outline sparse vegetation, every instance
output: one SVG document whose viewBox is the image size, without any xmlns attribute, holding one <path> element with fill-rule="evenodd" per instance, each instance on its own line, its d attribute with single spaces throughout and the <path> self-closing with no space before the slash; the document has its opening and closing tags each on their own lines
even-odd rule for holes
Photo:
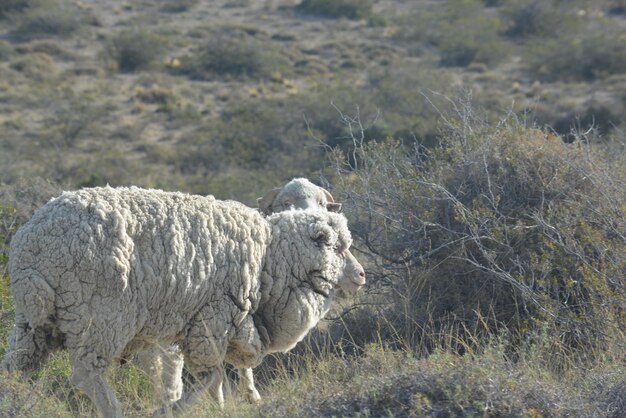
<svg viewBox="0 0 626 418">
<path fill-rule="evenodd" d="M 363 144 L 358 137 L 351 168 L 334 181 L 343 180 L 345 208 L 351 215 L 353 228 L 379 265 L 370 275 L 374 286 L 387 290 L 389 306 L 380 316 L 382 323 L 373 326 L 390 339 L 397 333 L 416 350 L 431 346 L 427 339 L 433 328 L 432 318 L 438 318 L 440 327 L 474 331 L 481 320 L 487 321 L 492 332 L 505 328 L 519 341 L 529 341 L 545 327 L 555 336 L 552 342 L 565 357 L 589 358 L 592 351 L 602 352 L 616 342 L 623 344 L 621 327 L 626 296 L 622 272 L 626 265 L 624 254 L 623 188 L 626 183 L 626 172 L 606 159 L 604 148 L 589 148 L 588 138 L 578 137 L 571 145 L 540 129 L 501 122 L 495 130 L 472 120 L 471 109 L 460 105 L 464 112 L 458 119 L 447 118 L 449 131 L 440 138 L 440 145 L 430 150 L 418 144 L 408 146 L 392 141 Z"/>
<path fill-rule="evenodd" d="M 373 0 L 304 0 L 299 4 L 298 9 L 303 12 L 327 17 L 338 18 L 343 17 L 351 19 L 367 19 L 373 16 Z"/>
<path fill-rule="evenodd" d="M 4 62 L 8 60 L 13 52 L 13 48 L 8 42 L 4 41 L 0 41 L 0 62 Z"/>
<path fill-rule="evenodd" d="M 114 68 L 118 69 L 123 72 L 131 72 L 149 68 L 156 62 L 163 59 L 163 53 L 165 49 L 165 40 L 159 36 L 141 29 L 131 29 L 122 31 L 111 38 L 105 50 L 105 57 L 114 63 Z"/>
<path fill-rule="evenodd" d="M 479 0 L 465 0 L 456 2 L 447 2 L 441 7 L 419 15 L 415 19 L 410 21 L 409 30 L 412 37 L 420 42 L 427 41 L 436 47 L 439 53 L 441 66 L 466 66 L 473 62 L 493 64 L 506 57 L 507 45 L 499 35 L 503 29 L 502 21 L 495 15 L 485 13 L 484 4 Z"/>
<path fill-rule="evenodd" d="M 0 20 L 11 16 L 12 14 L 17 13 L 25 9 L 34 3 L 33 0 L 4 0 L 0 5 Z"/>
<path fill-rule="evenodd" d="M 557 7 L 557 2 L 552 0 L 545 1 L 535 0 L 511 0 L 504 3 L 503 9 L 502 13 L 507 23 L 507 35 L 515 37 L 524 37 L 533 35 L 554 36 L 573 19 L 576 19 L 576 15 L 572 13 L 565 13 Z"/>
<path fill-rule="evenodd" d="M 531 71 L 541 79 L 556 80 L 570 79 L 575 80 L 592 80 L 604 78 L 614 74 L 626 74 L 626 51 L 623 47 L 625 32 L 622 26 L 598 17 L 590 22 L 586 22 L 569 28 L 556 37 L 545 40 L 536 39 L 527 50 L 526 56 L 530 64 Z"/>
<path fill-rule="evenodd" d="M 187 11 L 197 4 L 200 0 L 161 0 L 162 5 L 161 6 L 161 10 L 165 12 L 174 13 L 179 13 Z"/>
<path fill-rule="evenodd" d="M 357 299 L 338 304 L 330 319 L 288 355 L 271 356 L 255 373 L 264 399 L 260 405 L 247 405 L 235 391 L 236 378 L 230 374 L 227 408 L 222 412 L 207 398 L 189 417 L 370 416 L 591 416 L 617 418 L 626 415 L 625 329 L 626 283 L 625 123 L 626 60 L 623 0 L 564 1 L 492 0 L 375 2 L 368 0 L 277 2 L 231 1 L 95 2 L 12 0 L 0 2 L 0 357 L 4 352 L 14 311 L 6 269 L 10 237 L 32 212 L 61 190 L 110 184 L 154 187 L 237 199 L 253 207 L 260 194 L 298 175 L 323 181 L 342 204 L 355 238 L 355 253 L 367 269 L 368 289 Z M 68 358 L 60 352 L 29 382 L 0 371 L 0 416 L 88 416 L 94 411 L 88 399 L 70 384 Z M 109 374 L 128 416 L 145 416 L 153 408 L 148 379 L 131 365 L 112 368 Z"/>
<path fill-rule="evenodd" d="M 13 15 L 16 22 L 16 26 L 13 32 L 15 35 L 23 39 L 43 38 L 49 36 L 69 37 L 80 29 L 84 24 L 94 24 L 94 18 L 81 11 L 77 12 L 70 3 L 64 0 L 55 0 L 51 1 L 36 1 L 30 2 L 23 8 L 21 3 L 12 7 L 17 13 Z"/>
<path fill-rule="evenodd" d="M 288 70 L 286 61 L 280 54 L 277 47 L 268 42 L 263 42 L 245 34 L 227 31 L 223 33 L 216 31 L 208 42 L 192 56 L 181 58 L 181 67 L 173 71 L 184 74 L 195 80 L 209 80 L 220 77 L 231 78 L 267 79 L 275 72 Z"/>
</svg>

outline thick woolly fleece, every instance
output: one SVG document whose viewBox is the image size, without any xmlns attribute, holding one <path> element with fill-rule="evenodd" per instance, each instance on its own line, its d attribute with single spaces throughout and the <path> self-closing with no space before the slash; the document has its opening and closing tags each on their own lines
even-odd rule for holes
<svg viewBox="0 0 626 418">
<path fill-rule="evenodd" d="M 319 209 L 304 211 L 287 211 L 272 215 L 267 219 L 272 226 L 272 240 L 268 249 L 269 256 L 262 272 L 261 297 L 259 308 L 255 314 L 257 328 L 263 327 L 268 333 L 267 352 L 285 352 L 294 347 L 324 316 L 329 310 L 337 287 L 348 288 L 360 277 L 361 267 L 349 251 L 352 241 L 345 216 Z M 300 240 L 299 244 L 294 246 L 293 231 L 307 231 L 311 240 Z M 311 222 L 312 219 L 327 220 L 324 222 Z"/>
<path fill-rule="evenodd" d="M 212 198 L 134 188 L 115 189 L 107 187 L 65 193 L 38 210 L 13 238 L 9 264 L 11 290 L 16 301 L 16 319 L 3 365 L 10 370 L 30 370 L 37 368 L 51 350 L 64 347 L 69 350 L 76 384 L 85 390 L 104 415 L 121 415 L 119 404 L 101 375 L 112 360 L 157 343 L 179 344 L 189 367 L 208 382 L 225 359 L 240 367 L 255 367 L 266 352 L 286 350 L 294 346 L 327 311 L 336 286 L 358 283 L 362 269 L 349 252 L 350 237 L 344 216 L 323 211 L 289 211 L 274 215 L 266 220 L 256 211 L 235 202 L 218 201 Z"/>
<path fill-rule="evenodd" d="M 314 184 L 305 178 L 294 178 L 282 187 L 270 190 L 257 200 L 259 211 L 266 216 L 279 212 L 296 209 L 308 210 L 313 209 L 325 209 L 332 212 L 339 212 L 341 208 L 341 203 L 335 203 L 333 196 L 325 189 Z M 158 347 L 150 352 L 142 352 L 140 356 L 143 368 L 150 370 L 157 398 L 162 398 L 162 403 L 166 405 L 180 399 L 183 381 L 178 377 L 182 374 L 183 360 L 177 352 L 175 346 L 167 350 Z M 260 401 L 260 395 L 254 384 L 252 369 L 239 370 L 240 386 L 244 389 L 246 398 L 252 402 Z M 232 364 L 242 364 L 237 357 L 242 350 L 230 350 L 227 360 Z M 219 402 L 223 402 L 223 395 L 219 394 L 217 397 Z M 161 368 L 165 372 L 160 372 Z"/>
<path fill-rule="evenodd" d="M 69 347 L 74 357 L 96 369 L 106 367 L 108 361 L 160 341 L 181 341 L 188 363 L 220 364 L 229 341 L 234 332 L 258 305 L 259 278 L 270 236 L 270 226 L 258 213 L 236 202 L 217 201 L 213 198 L 135 188 L 114 188 L 106 187 L 64 193 L 37 211 L 29 222 L 13 237 L 9 262 L 11 290 L 16 302 L 16 328 L 11 343 L 20 345 L 19 337 L 29 329 L 38 331 L 23 337 L 34 338 L 43 330 L 55 336 L 52 343 Z M 29 359 L 19 360 L 23 352 L 10 349 L 5 363 L 20 365 L 19 369 L 36 367 L 42 359 L 27 350 Z M 212 347 L 194 348 L 208 336 L 212 339 Z M 205 331 L 196 329 L 203 320 L 212 325 Z M 43 357 L 47 350 L 38 342 L 35 346 Z"/>
</svg>

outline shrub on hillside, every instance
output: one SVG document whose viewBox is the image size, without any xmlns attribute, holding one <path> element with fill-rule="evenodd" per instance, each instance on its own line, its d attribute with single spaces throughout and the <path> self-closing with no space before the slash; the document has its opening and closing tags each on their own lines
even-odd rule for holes
<svg viewBox="0 0 626 418">
<path fill-rule="evenodd" d="M 3 0 L 0 4 L 0 19 L 6 18 L 11 16 L 12 14 L 17 13 L 29 7 L 33 2 L 33 0 Z"/>
<path fill-rule="evenodd" d="M 438 49 L 440 56 L 440 63 L 444 66 L 466 66 L 473 62 L 479 62 L 487 64 L 494 64 L 507 56 L 508 49 L 506 44 L 499 36 L 504 27 L 499 17 L 485 12 L 485 6 L 481 0 L 464 0 L 455 2 L 447 2 L 429 12 L 422 13 L 409 23 L 409 31 L 412 38 L 430 43 Z"/>
<path fill-rule="evenodd" d="M 217 77 L 249 78 L 258 79 L 268 78 L 275 72 L 288 72 L 287 60 L 281 55 L 276 47 L 269 42 L 263 42 L 241 32 L 226 30 L 224 31 L 215 31 L 208 42 L 192 56 L 181 58 L 181 67 L 172 71 L 186 75 L 195 80 L 205 80 Z"/>
<path fill-rule="evenodd" d="M 4 62 L 9 60 L 9 59 L 13 53 L 13 48 L 11 44 L 5 41 L 0 41 L 0 62 Z"/>
<path fill-rule="evenodd" d="M 350 219 L 360 250 L 372 257 L 368 274 L 372 288 L 385 295 L 380 320 L 369 314 L 367 330 L 378 329 L 384 338 L 398 339 L 428 349 L 430 337 L 438 335 L 442 327 L 456 327 L 460 334 L 474 338 L 476 325 L 487 324 L 492 331 L 508 329 L 518 342 L 531 340 L 535 332 L 548 328 L 554 337 L 550 343 L 556 351 L 583 356 L 600 353 L 616 339 L 624 338 L 622 327 L 626 300 L 625 213 L 626 173 L 623 162 L 606 159 L 602 149 L 579 141 L 567 144 L 549 132 L 507 121 L 492 128 L 478 121 L 467 107 L 459 119 L 448 118 L 439 147 L 429 150 L 415 144 L 386 141 L 358 145 L 354 152 L 359 163 L 347 170 L 339 164 L 335 184 L 340 186 L 336 193 Z M 337 161 L 343 161 L 343 155 L 336 154 Z"/>
<path fill-rule="evenodd" d="M 175 120 L 184 123 L 191 121 L 200 119 L 200 115 L 197 109 L 193 105 L 171 89 L 167 87 L 163 87 L 157 84 L 154 84 L 145 88 L 139 87 L 136 91 L 135 98 L 143 103 L 159 105 L 157 111 L 167 114 L 172 121 Z"/>
<path fill-rule="evenodd" d="M 197 4 L 198 4 L 199 0 L 161 0 L 161 10 L 165 12 L 174 13 L 179 13 L 184 12 L 188 10 Z"/>
<path fill-rule="evenodd" d="M 351 19 L 367 19 L 372 17 L 373 13 L 373 0 L 303 0 L 298 6 L 298 10 L 306 13 L 328 17 L 337 18 L 343 17 Z"/>
<path fill-rule="evenodd" d="M 58 68 L 54 59 L 46 53 L 31 53 L 18 56 L 10 62 L 10 68 L 20 73 L 29 79 L 41 82 L 53 79 L 58 75 Z"/>
<path fill-rule="evenodd" d="M 439 69 L 430 69 L 418 67 L 403 66 L 402 68 L 391 68 L 380 71 L 370 71 L 366 87 L 370 95 L 363 103 L 374 103 L 380 110 L 380 117 L 389 127 L 389 135 L 397 139 L 416 139 L 421 143 L 431 145 L 435 143 L 438 129 L 438 115 L 437 106 L 443 106 L 445 101 L 444 97 L 453 93 L 453 83 L 451 75 L 447 70 Z M 379 140 L 387 139 L 385 135 L 375 135 L 375 132 L 367 132 L 369 137 Z"/>
<path fill-rule="evenodd" d="M 94 16 L 88 14 L 83 11 L 77 11 L 73 4 L 61 0 L 45 1 L 32 2 L 18 14 L 16 14 L 14 18 L 16 26 L 13 32 L 18 37 L 27 39 L 52 36 L 66 37 L 73 34 L 86 24 L 96 24 Z"/>
<path fill-rule="evenodd" d="M 495 7 L 501 5 L 505 0 L 483 0 L 483 3 L 488 7 Z"/>
<path fill-rule="evenodd" d="M 507 27 L 506 31 L 507 35 L 515 37 L 522 37 L 532 35 L 545 36 L 547 37 L 556 35 L 560 29 L 566 27 L 576 16 L 573 12 L 570 4 L 559 6 L 557 0 L 510 0 L 505 2 L 501 10 L 502 13 L 507 22 Z"/>
<path fill-rule="evenodd" d="M 507 48 L 498 37 L 499 25 L 499 21 L 493 18 L 484 16 L 479 18 L 475 18 L 463 19 L 462 21 L 450 22 L 445 31 L 436 41 L 440 55 L 440 63 L 444 66 L 466 66 L 474 62 L 489 64 L 495 64 L 505 56 L 507 52 Z"/>
<path fill-rule="evenodd" d="M 619 23 L 604 18 L 600 18 L 570 28 L 557 37 L 548 39 L 538 39 L 526 49 L 526 55 L 530 71 L 538 78 L 549 80 L 578 80 L 589 81 L 615 74 L 626 74 L 626 48 L 624 48 L 624 32 Z"/>
<path fill-rule="evenodd" d="M 155 62 L 161 58 L 165 48 L 165 40 L 154 34 L 141 29 L 131 29 L 122 31 L 111 38 L 106 45 L 104 54 L 106 59 L 110 60 L 119 71 L 126 72 L 131 72 L 146 69 L 152 66 Z"/>
<path fill-rule="evenodd" d="M 618 15 L 621 14 L 626 14 L 626 0 L 608 0 L 607 3 L 606 8 L 609 13 Z"/>
<path fill-rule="evenodd" d="M 179 169 L 186 173 L 202 173 L 227 170 L 229 165 L 243 169 L 272 171 L 280 167 L 284 170 L 292 169 L 296 171 L 309 167 L 312 163 L 309 159 L 311 155 L 318 154 L 320 150 L 305 149 L 305 132 L 300 113 L 282 110 L 280 103 L 268 100 L 263 102 L 262 106 L 255 104 L 245 104 L 227 109 L 220 118 L 211 120 L 194 131 L 182 137 L 176 147 L 176 156 L 173 161 Z"/>
<path fill-rule="evenodd" d="M 181 176 L 181 187 L 190 191 L 215 194 L 225 198 L 244 200 L 253 206 L 260 192 L 284 182 L 287 173 L 301 173 L 305 175 L 320 167 L 324 159 L 323 152 L 316 142 L 308 136 L 306 122 L 303 117 L 303 103 L 297 98 L 275 100 L 259 98 L 249 102 L 226 107 L 221 115 L 210 117 L 193 129 L 189 129 L 174 143 L 151 144 L 143 150 L 147 155 L 147 165 L 166 164 L 173 172 Z"/>
</svg>

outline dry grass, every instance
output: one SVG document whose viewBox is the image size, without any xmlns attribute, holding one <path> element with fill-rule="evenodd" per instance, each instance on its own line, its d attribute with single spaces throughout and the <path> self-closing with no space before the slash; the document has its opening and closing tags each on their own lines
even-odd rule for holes
<svg viewBox="0 0 626 418">
<path fill-rule="evenodd" d="M 289 355 L 272 357 L 256 373 L 265 399 L 260 406 L 248 406 L 234 393 L 222 413 L 207 399 L 189 416 L 458 416 L 626 416 L 623 323 L 613 307 L 623 306 L 624 208 L 624 4 L 623 0 L 565 1 L 510 0 L 416 1 L 171 1 L 146 2 L 9 0 L 0 4 L 0 272 L 7 260 L 6 245 L 16 226 L 59 190 L 103 184 L 130 184 L 214 195 L 254 205 L 260 193 L 298 175 L 318 178 L 324 173 L 343 202 L 371 283 L 357 306 Z M 67 359 L 61 353 L 31 383 L 1 374 L 0 411 L 1 416 L 71 416 L 92 414 L 92 404 L 69 384 Z M 146 377 L 131 367 L 111 370 L 111 377 L 129 416 L 148 416 L 151 401 Z M 14 314 L 5 275 L 0 283 L 0 355 Z M 456 101 L 460 88 L 474 91 L 472 107 Z M 501 111 L 513 107 L 519 114 L 513 129 Z M 479 108 L 483 124 L 471 124 Z M 462 118 L 448 118 L 454 107 Z M 359 155 L 359 145 L 372 153 Z"/>
</svg>

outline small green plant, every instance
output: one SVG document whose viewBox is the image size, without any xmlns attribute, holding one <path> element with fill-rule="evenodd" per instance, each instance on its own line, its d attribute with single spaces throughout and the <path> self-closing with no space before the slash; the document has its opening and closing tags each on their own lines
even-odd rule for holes
<svg viewBox="0 0 626 418">
<path fill-rule="evenodd" d="M 58 72 L 57 66 L 55 60 L 47 54 L 43 53 L 32 53 L 18 56 L 9 64 L 11 68 L 21 73 L 30 79 L 39 81 L 43 81 L 53 79 Z"/>
<path fill-rule="evenodd" d="M 481 0 L 464 0 L 455 2 L 448 2 L 418 16 L 415 21 L 409 23 L 408 30 L 413 33 L 412 37 L 419 41 L 425 41 L 435 46 L 440 54 L 440 63 L 444 66 L 466 66 L 474 62 L 493 64 L 507 56 L 507 45 L 500 37 L 503 27 L 502 22 L 498 16 L 485 11 L 485 6 Z"/>
<path fill-rule="evenodd" d="M 108 183 L 105 178 L 101 176 L 102 175 L 96 173 L 92 173 L 84 180 L 77 182 L 77 188 L 91 187 L 106 186 Z"/>
<path fill-rule="evenodd" d="M 500 5 L 507 0 L 483 0 L 485 6 L 490 7 L 495 7 Z"/>
<path fill-rule="evenodd" d="M 9 17 L 13 14 L 18 13 L 27 8 L 33 3 L 33 0 L 3 0 L 0 4 L 0 19 L 3 19 Z"/>
<path fill-rule="evenodd" d="M 626 74 L 626 48 L 624 48 L 624 32 L 620 25 L 611 20 L 599 19 L 599 20 L 580 24 L 554 38 L 537 40 L 529 45 L 525 52 L 531 73 L 540 79 L 549 80 L 578 80 L 589 81 L 597 79 L 601 79 L 614 74 Z"/>
<path fill-rule="evenodd" d="M 53 0 L 49 2 L 35 2 L 22 10 L 21 13 L 15 15 L 16 28 L 14 29 L 14 33 L 17 37 L 28 39 L 52 36 L 67 37 L 73 34 L 77 31 L 86 23 L 93 23 L 93 16 L 90 16 L 83 12 L 77 12 L 73 6 L 66 2 Z"/>
<path fill-rule="evenodd" d="M 227 31 L 223 33 L 215 32 L 207 44 L 193 56 L 181 59 L 181 67 L 173 71 L 187 75 L 193 79 L 203 80 L 215 77 L 227 77 L 261 79 L 270 77 L 273 72 L 287 70 L 286 61 L 271 43 L 259 41 L 245 34 Z"/>
<path fill-rule="evenodd" d="M 172 13 L 179 13 L 187 11 L 197 4 L 198 4 L 199 0 L 161 0 L 161 10 L 165 12 Z"/>
<path fill-rule="evenodd" d="M 351 19 L 370 19 L 373 15 L 373 0 L 303 0 L 298 6 L 298 10 L 306 13 L 328 17 L 337 18 L 345 17 Z"/>
<path fill-rule="evenodd" d="M 626 1 L 624 0 L 608 0 L 607 9 L 609 13 L 617 15 L 622 14 L 626 14 Z"/>
<path fill-rule="evenodd" d="M 466 66 L 474 62 L 486 63 L 487 64 L 495 63 L 506 55 L 507 48 L 505 44 L 499 39 L 498 34 L 500 27 L 498 20 L 487 16 L 484 16 L 479 18 L 460 21 L 451 23 L 447 30 L 447 34 L 438 40 L 438 46 L 441 57 L 440 61 L 443 66 Z"/>
<path fill-rule="evenodd" d="M 501 12 L 507 21 L 507 28 L 506 32 L 509 36 L 520 37 L 535 35 L 551 36 L 558 32 L 559 28 L 564 27 L 571 13 L 563 7 L 562 10 L 556 7 L 554 0 L 508 0 L 504 5 Z"/>
<path fill-rule="evenodd" d="M 0 62 L 4 62 L 8 60 L 11 56 L 13 53 L 13 48 L 10 43 L 9 43 L 5 41 L 0 41 Z"/>
<path fill-rule="evenodd" d="M 165 40 L 155 34 L 142 29 L 128 29 L 120 32 L 109 40 L 105 49 L 105 56 L 112 61 L 117 69 L 122 72 L 133 72 L 149 68 L 160 58 L 161 58 L 165 48 Z"/>
</svg>

